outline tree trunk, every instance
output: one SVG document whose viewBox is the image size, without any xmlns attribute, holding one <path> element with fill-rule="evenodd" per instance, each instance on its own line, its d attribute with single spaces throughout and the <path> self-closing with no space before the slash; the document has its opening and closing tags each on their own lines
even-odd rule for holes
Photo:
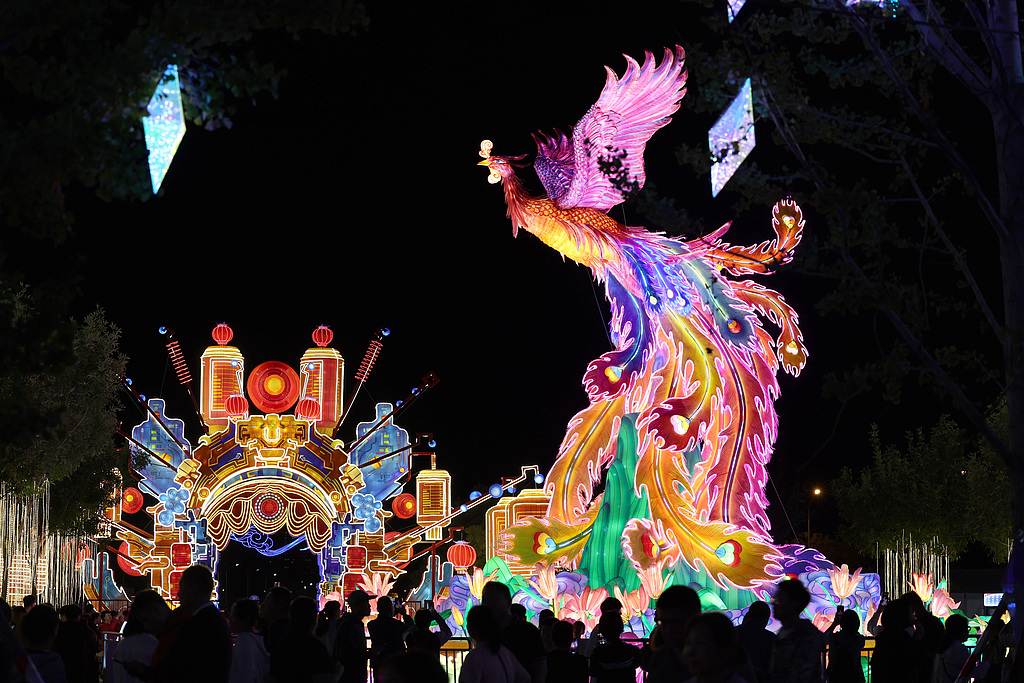
<svg viewBox="0 0 1024 683">
<path fill-rule="evenodd" d="M 0 598 L 6 601 L 8 597 L 8 585 L 10 570 L 10 564 L 12 552 L 11 547 L 13 539 L 9 538 L 9 530 L 11 523 L 10 515 L 14 513 L 5 502 L 5 506 L 8 513 L 8 518 L 3 521 L 3 540 L 1 548 L 3 565 L 2 587 L 0 587 Z M 6 499 L 7 494 L 6 489 L 2 492 Z"/>
<path fill-rule="evenodd" d="M 1004 345 L 1004 369 L 1008 410 L 1008 437 L 1012 519 L 1015 533 L 1024 532 L 1024 378 L 1021 373 L 1024 368 L 1024 82 L 1016 0 L 999 0 L 991 6 L 989 17 L 992 41 L 996 48 L 992 72 L 994 92 L 981 96 L 992 116 L 995 140 L 1000 198 L 1000 214 L 1006 228 L 1006 237 L 1000 240 L 1000 246 L 1006 337 Z"/>
</svg>

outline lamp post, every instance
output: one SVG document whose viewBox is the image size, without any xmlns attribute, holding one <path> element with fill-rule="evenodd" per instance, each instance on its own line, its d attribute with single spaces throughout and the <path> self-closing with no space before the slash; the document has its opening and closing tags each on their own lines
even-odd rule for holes
<svg viewBox="0 0 1024 683">
<path fill-rule="evenodd" d="M 820 496 L 822 492 L 820 488 L 815 488 L 812 492 L 813 495 L 808 497 L 807 514 L 807 539 L 806 543 L 808 547 L 810 547 L 811 541 L 811 502 Z"/>
</svg>

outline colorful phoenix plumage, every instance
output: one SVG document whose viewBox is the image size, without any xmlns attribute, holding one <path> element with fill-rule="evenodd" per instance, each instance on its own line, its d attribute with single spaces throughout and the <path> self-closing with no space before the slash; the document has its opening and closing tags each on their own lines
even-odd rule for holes
<svg viewBox="0 0 1024 683">
<path fill-rule="evenodd" d="M 590 268 L 599 281 L 604 281 L 612 312 L 611 338 L 615 348 L 589 364 L 583 381 L 591 404 L 573 418 L 545 485 L 551 498 L 547 516 L 508 530 L 508 550 L 525 563 L 578 565 L 598 534 L 607 536 L 609 527 L 594 528 L 598 518 L 615 514 L 622 522 L 612 527 L 637 576 L 686 563 L 697 572 L 703 567 L 716 585 L 754 588 L 779 578 L 782 554 L 770 540 L 765 498 L 766 468 L 777 433 L 777 367 L 797 376 L 808 358 L 794 312 L 780 294 L 749 280 L 732 280 L 725 277 L 768 273 L 790 260 L 805 225 L 799 207 L 791 200 L 780 201 L 771 212 L 775 238 L 753 247 L 735 247 L 722 241 L 729 224 L 702 238 L 686 242 L 615 221 L 607 212 L 645 184 L 643 150 L 654 132 L 668 124 L 685 93 L 684 50 L 677 46 L 660 63 L 648 52 L 642 66 L 627 55 L 627 70 L 621 78 L 610 68 L 601 96 L 567 136 L 559 131 L 534 136 L 539 150 L 533 165 L 548 195 L 530 196 L 513 170 L 525 157 L 491 156 L 492 143 L 483 141 L 480 152 L 492 183 L 502 183 L 514 236 L 521 227 L 567 257 Z M 766 317 L 782 331 L 775 340 L 762 327 L 758 315 Z M 595 486 L 604 480 L 604 491 L 595 495 Z"/>
</svg>

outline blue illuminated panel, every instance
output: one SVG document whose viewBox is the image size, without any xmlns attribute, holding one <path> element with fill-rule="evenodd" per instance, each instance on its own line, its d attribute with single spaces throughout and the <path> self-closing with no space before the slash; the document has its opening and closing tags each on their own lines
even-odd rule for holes
<svg viewBox="0 0 1024 683">
<path fill-rule="evenodd" d="M 185 124 L 177 66 L 172 64 L 168 66 L 147 107 L 149 115 L 142 118 L 147 148 L 149 152 L 149 164 L 154 195 L 157 193 L 177 149 L 185 133 Z"/>
</svg>

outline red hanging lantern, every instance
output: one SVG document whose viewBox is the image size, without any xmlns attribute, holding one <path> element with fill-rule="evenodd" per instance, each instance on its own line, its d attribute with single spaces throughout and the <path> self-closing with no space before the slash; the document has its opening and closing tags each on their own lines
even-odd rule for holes
<svg viewBox="0 0 1024 683">
<path fill-rule="evenodd" d="M 311 397 L 307 396 L 299 401 L 295 411 L 296 417 L 316 421 L 320 419 L 321 415 L 321 408 L 320 403 Z"/>
<path fill-rule="evenodd" d="M 225 409 L 230 416 L 234 418 L 241 418 L 245 416 L 249 413 L 249 404 L 247 399 L 241 394 L 233 394 L 225 401 Z"/>
<path fill-rule="evenodd" d="M 227 324 L 221 323 L 216 326 L 212 332 L 213 339 L 220 345 L 227 345 L 233 337 L 233 332 Z"/>
<path fill-rule="evenodd" d="M 409 493 L 402 493 L 395 497 L 392 502 L 392 509 L 395 515 L 401 519 L 408 519 L 415 515 L 417 505 L 415 496 Z"/>
<path fill-rule="evenodd" d="M 474 565 L 477 555 L 476 550 L 468 543 L 464 541 L 457 541 L 447 550 L 447 559 L 459 570 L 464 570 Z"/>
<path fill-rule="evenodd" d="M 141 508 L 144 502 L 142 493 L 136 487 L 128 487 L 122 492 L 121 507 L 123 513 L 132 514 L 138 512 Z"/>
<path fill-rule="evenodd" d="M 312 333 L 312 339 L 317 346 L 322 348 L 328 346 L 333 339 L 333 332 L 328 326 L 320 326 Z"/>
</svg>

